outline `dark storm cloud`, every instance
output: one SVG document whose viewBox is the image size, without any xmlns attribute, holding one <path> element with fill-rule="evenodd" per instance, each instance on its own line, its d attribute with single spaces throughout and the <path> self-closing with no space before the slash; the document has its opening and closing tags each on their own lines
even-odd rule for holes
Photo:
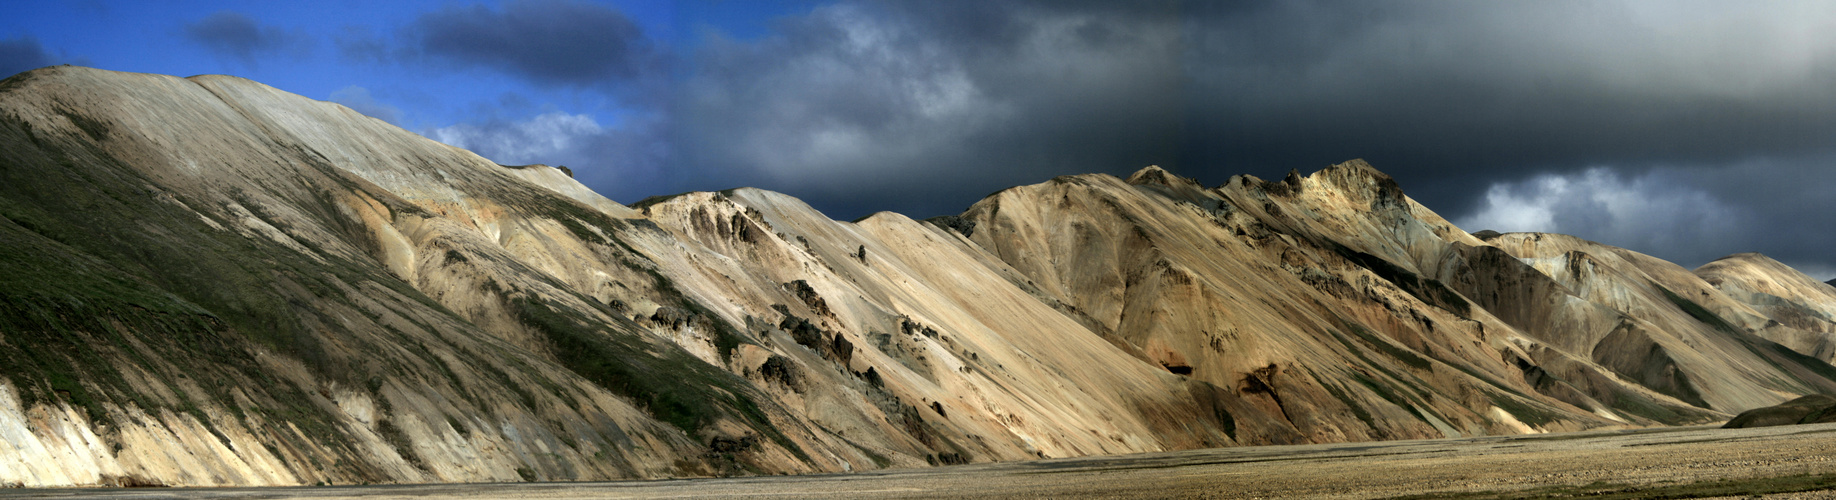
<svg viewBox="0 0 1836 500">
<path fill-rule="evenodd" d="M 758 42 L 710 41 L 690 64 L 694 74 L 676 101 L 675 163 L 683 187 L 710 190 L 721 184 L 749 184 L 794 193 L 836 217 L 850 218 L 878 210 L 897 210 L 917 217 L 958 212 L 984 193 L 1061 174 L 1092 171 L 1124 172 L 1154 162 L 1170 162 L 1180 140 L 1182 91 L 1180 18 L 1174 6 L 1141 3 L 1124 10 L 1027 3 L 913 2 L 905 3 L 844 3 L 820 7 L 807 16 L 782 21 L 775 34 Z"/>
<path fill-rule="evenodd" d="M 1737 252 L 1760 251 L 1822 280 L 1836 276 L 1829 249 L 1836 247 L 1836 234 L 1824 216 L 1836 207 L 1830 200 L 1830 157 L 1821 155 L 1797 158 L 1760 158 L 1725 164 L 1655 167 L 1632 173 L 1600 166 L 1579 172 L 1538 174 L 1526 180 L 1495 183 L 1484 190 L 1479 208 L 1455 220 L 1463 229 L 1502 228 L 1568 233 L 1658 256 L 1689 267 Z"/>
<path fill-rule="evenodd" d="M 405 31 L 412 52 L 459 65 L 483 67 L 510 73 L 537 83 L 594 86 L 613 81 L 630 80 L 640 76 L 657 63 L 656 55 L 639 27 L 619 11 L 595 4 L 557 0 L 518 0 L 505 4 L 501 11 L 481 5 L 453 6 L 424 15 Z M 345 45 L 347 54 L 377 49 L 374 42 L 367 43 L 360 37 L 353 37 Z"/>
<path fill-rule="evenodd" d="M 1758 157 L 1707 167 L 1689 167 L 1670 169 L 1684 183 L 1730 205 L 1740 227 L 1696 241 L 1676 246 L 1676 250 L 1708 250 L 1700 259 L 1682 263 L 1689 265 L 1736 252 L 1759 251 L 1793 266 L 1821 280 L 1836 278 L 1836 223 L 1832 223 L 1829 214 L 1836 213 L 1836 168 L 1836 155 L 1810 154 L 1795 156 Z M 1653 248 L 1648 253 L 1661 254 L 1670 249 Z"/>
<path fill-rule="evenodd" d="M 1228 12 L 1196 13 L 1192 44 L 1194 135 L 1211 140 L 1191 142 L 1190 162 L 1262 171 L 1319 165 L 1353 156 L 1364 157 L 1403 179 L 1414 193 L 1450 210 L 1468 207 L 1480 191 L 1471 188 L 1499 176 L 1578 170 L 1599 165 L 1637 168 L 1676 163 L 1733 162 L 1757 155 L 1825 151 L 1836 124 L 1830 61 L 1804 45 L 1831 41 L 1800 23 L 1789 9 L 1753 13 L 1730 6 L 1602 3 L 1474 4 L 1361 4 L 1358 10 L 1301 2 L 1279 2 Z"/>
<path fill-rule="evenodd" d="M 1411 195 L 1453 219 L 1484 223 L 1535 220 L 1543 227 L 1497 227 L 1506 230 L 1553 229 L 1627 246 L 1693 266 L 1722 252 L 1760 250 L 1791 263 L 1828 265 L 1833 229 L 1810 214 L 1836 212 L 1830 166 L 1836 153 L 1836 19 L 1815 3 L 1741 4 L 1636 2 L 1450 3 L 1448 2 L 1192 2 L 1173 5 L 951 2 L 842 2 L 781 22 L 772 36 L 749 42 L 714 40 L 699 52 L 675 107 L 677 182 L 700 190 L 748 183 L 797 194 L 840 218 L 888 208 L 919 216 L 958 211 L 986 192 L 1059 174 L 1128 171 L 1154 162 L 1214 185 L 1239 172 L 1268 177 L 1361 157 L 1396 176 Z"/>
<path fill-rule="evenodd" d="M 22 37 L 6 40 L 0 40 L 0 79 L 21 72 L 53 64 L 52 59 L 36 39 L 29 37 Z"/>
<path fill-rule="evenodd" d="M 1359 4 L 1359 8 L 1281 1 L 1237 10 L 1194 13 L 1190 53 L 1193 87 L 1186 165 L 1189 171 L 1237 170 L 1271 174 L 1290 167 L 1305 170 L 1346 158 L 1362 156 L 1398 178 L 1411 195 L 1463 224 L 1564 232 L 1646 252 L 1690 267 L 1731 252 L 1760 251 L 1823 276 L 1836 275 L 1831 252 L 1836 230 L 1818 214 L 1836 210 L 1836 177 L 1830 167 L 1836 158 L 1836 63 L 1832 17 L 1816 4 L 1772 3 L 1762 9 L 1734 4 L 1600 3 L 1454 4 Z"/>
<path fill-rule="evenodd" d="M 625 13 L 600 4 L 560 0 L 516 0 L 495 8 L 480 5 L 450 6 L 425 14 L 394 33 L 382 34 L 351 26 L 333 37 L 342 57 L 352 61 L 413 66 L 433 70 L 485 70 L 506 75 L 540 87 L 565 87 L 586 90 L 609 99 L 601 110 L 604 114 L 560 112 L 547 103 L 537 106 L 520 95 L 508 93 L 505 102 L 471 104 L 475 119 L 421 132 L 431 138 L 466 149 L 503 164 L 543 163 L 569 166 L 579 181 L 610 197 L 630 202 L 672 188 L 658 175 L 670 154 L 669 143 L 663 135 L 667 121 L 668 57 Z M 612 116 L 616 123 L 601 124 L 595 116 Z"/>
<path fill-rule="evenodd" d="M 367 63 L 386 63 L 393 61 L 394 53 L 389 43 L 368 27 L 356 26 L 345 26 L 332 36 L 332 42 L 339 52 L 347 61 Z"/>
<path fill-rule="evenodd" d="M 197 21 L 186 25 L 183 30 L 186 37 L 223 56 L 233 58 L 249 65 L 256 64 L 257 56 L 272 54 L 283 54 L 299 57 L 309 50 L 311 42 L 306 35 L 271 26 L 263 26 L 244 14 L 232 11 L 220 11 Z"/>
<path fill-rule="evenodd" d="M 1836 276 L 1836 230 L 1816 214 L 1835 213 L 1836 111 L 1836 21 L 1822 5 L 1637 2 L 1450 3 L 1446 2 L 847 2 L 829 4 L 778 22 L 759 39 L 731 40 L 714 33 L 669 64 L 674 76 L 660 77 L 663 55 L 617 11 L 572 3 L 518 2 L 502 8 L 454 7 L 427 15 L 405 32 L 406 50 L 355 35 L 340 43 L 346 53 L 382 59 L 412 53 L 510 73 L 534 81 L 600 88 L 643 87 L 651 91 L 619 95 L 628 112 L 651 117 L 610 127 L 566 113 L 450 127 L 449 138 L 515 161 L 573 162 L 588 184 L 627 203 L 648 194 L 749 185 L 788 192 L 841 219 L 889 209 L 919 217 L 958 212 L 987 192 L 1063 174 L 1130 171 L 1152 163 L 1214 185 L 1239 172 L 1271 177 L 1362 157 L 1395 176 L 1413 197 L 1470 229 L 1559 231 L 1627 247 L 1692 266 L 1724 253 L 1758 250 L 1827 278 Z M 551 135 L 543 127 L 574 126 Z"/>
</svg>

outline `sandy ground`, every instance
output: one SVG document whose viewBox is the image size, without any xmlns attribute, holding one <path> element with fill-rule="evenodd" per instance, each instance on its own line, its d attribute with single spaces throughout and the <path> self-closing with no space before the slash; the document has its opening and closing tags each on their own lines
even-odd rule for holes
<svg viewBox="0 0 1836 500">
<path fill-rule="evenodd" d="M 151 489 L 61 489 L 0 491 L 0 498 L 100 498 L 123 499 L 198 498 L 511 498 L 534 499 L 593 498 L 919 498 L 934 497 L 1081 498 L 1380 498 L 1426 494 L 1436 497 L 1569 494 L 1551 487 L 1592 485 L 1593 489 L 1621 495 L 1672 494 L 1686 484 L 1768 484 L 1769 478 L 1836 473 L 1836 423 L 1753 429 L 1689 427 L 1353 444 L 1236 448 L 889 471 L 842 475 L 585 483 L 544 483 L 268 488 Z M 1782 495 L 1791 498 L 1836 498 L 1836 491 L 1812 491 Z"/>
</svg>

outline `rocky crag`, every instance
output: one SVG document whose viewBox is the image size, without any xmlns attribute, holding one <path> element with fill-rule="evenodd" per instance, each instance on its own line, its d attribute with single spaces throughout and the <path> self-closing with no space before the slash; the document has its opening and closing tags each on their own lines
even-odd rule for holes
<svg viewBox="0 0 1836 500">
<path fill-rule="evenodd" d="M 994 193 L 959 215 L 919 221 L 892 212 L 835 222 L 791 196 L 753 189 L 691 193 L 622 205 L 595 194 L 558 167 L 500 165 L 348 110 L 229 76 L 181 78 L 53 66 L 0 81 L 0 436 L 0 483 L 26 485 L 251 485 L 566 480 L 827 472 L 1223 446 L 1441 437 L 1710 422 L 1807 394 L 1836 391 L 1831 340 L 1836 291 L 1763 256 L 1743 253 L 1693 271 L 1638 253 L 1556 234 L 1468 234 L 1407 197 L 1392 179 L 1359 160 L 1272 182 L 1244 175 L 1210 188 L 1150 166 L 1129 177 L 1075 175 Z"/>
</svg>

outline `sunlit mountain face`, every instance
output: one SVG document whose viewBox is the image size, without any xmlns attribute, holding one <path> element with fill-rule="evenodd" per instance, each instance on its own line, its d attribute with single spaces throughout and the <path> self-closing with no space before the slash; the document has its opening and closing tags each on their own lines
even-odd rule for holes
<svg viewBox="0 0 1836 500">
<path fill-rule="evenodd" d="M 820 473 L 1236 446 L 1460 437 L 1714 422 L 1808 394 L 1835 392 L 1836 289 L 1761 253 L 1735 254 L 1692 270 L 1640 252 L 1561 233 L 1467 231 L 1406 194 L 1407 183 L 1360 159 L 1267 179 L 1241 174 L 1210 184 L 1151 165 L 1123 177 L 1096 173 L 1043 178 L 992 193 L 948 216 L 917 218 L 888 210 L 842 223 L 792 194 L 755 188 L 697 191 L 620 203 L 581 181 L 583 167 L 500 163 L 353 110 L 228 75 L 179 77 L 55 65 L 0 80 L 0 374 L 3 483 L 31 486 L 242 485 L 533 481 Z"/>
</svg>

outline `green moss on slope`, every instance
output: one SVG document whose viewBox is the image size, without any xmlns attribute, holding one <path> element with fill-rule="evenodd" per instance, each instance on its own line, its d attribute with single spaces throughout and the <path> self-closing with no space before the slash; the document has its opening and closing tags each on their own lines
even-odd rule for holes
<svg viewBox="0 0 1836 500">
<path fill-rule="evenodd" d="M 1465 298 L 1438 280 L 1423 277 L 1377 256 L 1355 250 L 1328 239 L 1325 243 L 1336 253 L 1348 260 L 1370 271 L 1427 304 L 1442 308 L 1462 318 L 1470 318 L 1472 306 Z"/>
<path fill-rule="evenodd" d="M 693 357 L 678 347 L 648 342 L 644 334 L 633 327 L 622 328 L 593 320 L 580 313 L 542 298 L 523 295 L 511 299 L 508 304 L 520 320 L 544 334 L 558 359 L 565 367 L 594 383 L 632 400 L 646 409 L 657 419 L 675 426 L 691 436 L 701 435 L 703 430 L 723 418 L 731 418 L 763 434 L 805 461 L 809 460 L 802 450 L 778 431 L 753 399 L 753 391 L 742 379 Z"/>
</svg>

